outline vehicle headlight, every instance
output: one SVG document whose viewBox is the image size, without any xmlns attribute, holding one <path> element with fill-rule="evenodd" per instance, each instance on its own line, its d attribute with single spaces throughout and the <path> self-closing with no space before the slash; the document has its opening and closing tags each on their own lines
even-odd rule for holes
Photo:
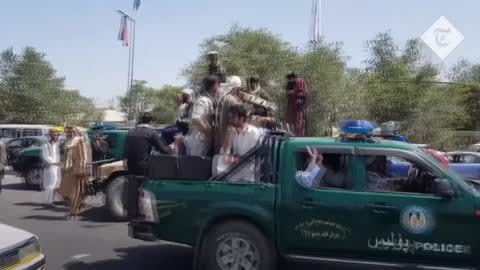
<svg viewBox="0 0 480 270">
<path fill-rule="evenodd" d="M 40 247 L 39 242 L 37 238 L 32 238 L 29 242 L 29 244 L 19 249 L 19 254 L 18 252 L 19 260 L 21 261 L 27 259 L 40 253 Z"/>
</svg>

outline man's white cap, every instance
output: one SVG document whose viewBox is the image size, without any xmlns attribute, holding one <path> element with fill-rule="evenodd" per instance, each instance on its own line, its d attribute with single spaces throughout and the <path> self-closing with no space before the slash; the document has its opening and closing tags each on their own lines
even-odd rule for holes
<svg viewBox="0 0 480 270">
<path fill-rule="evenodd" d="M 192 96 L 194 95 L 194 91 L 192 89 L 186 88 L 182 90 L 182 93 L 188 94 L 188 95 Z"/>
<path fill-rule="evenodd" d="M 242 79 L 238 76 L 228 76 L 225 83 L 221 83 L 220 86 L 220 96 L 224 96 L 228 94 L 236 87 L 241 87 L 242 85 Z"/>
<path fill-rule="evenodd" d="M 236 87 L 241 87 L 242 85 L 242 81 L 240 77 L 236 76 L 229 76 L 227 79 L 228 86 L 233 88 Z"/>
</svg>

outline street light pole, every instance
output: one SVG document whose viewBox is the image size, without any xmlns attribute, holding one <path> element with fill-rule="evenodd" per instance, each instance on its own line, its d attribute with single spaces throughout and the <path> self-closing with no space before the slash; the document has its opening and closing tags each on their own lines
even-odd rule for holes
<svg viewBox="0 0 480 270">
<path fill-rule="evenodd" d="M 132 33 L 129 37 L 129 43 L 132 45 L 127 47 L 129 47 L 128 74 L 127 83 L 128 107 L 128 121 L 134 120 L 134 122 L 136 118 L 132 119 L 132 93 L 133 81 L 134 67 L 135 45 L 135 31 L 136 21 L 131 17 L 120 10 L 117 10 L 117 13 L 126 18 L 130 23 L 132 31 Z"/>
</svg>

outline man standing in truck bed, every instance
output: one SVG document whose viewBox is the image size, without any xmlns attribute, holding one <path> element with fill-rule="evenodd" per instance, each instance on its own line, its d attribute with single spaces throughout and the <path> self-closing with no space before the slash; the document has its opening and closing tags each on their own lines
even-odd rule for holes
<svg viewBox="0 0 480 270">
<path fill-rule="evenodd" d="M 157 132 L 151 128 L 152 116 L 150 113 L 143 113 L 140 119 L 139 124 L 136 128 L 129 131 L 125 143 L 125 155 L 127 159 L 127 165 L 129 177 L 128 194 L 128 214 L 129 218 L 135 218 L 137 210 L 138 189 L 141 184 L 141 181 L 146 174 L 148 159 L 153 148 L 162 154 L 173 154 L 175 153 L 174 149 L 169 146 L 162 140 Z"/>
</svg>

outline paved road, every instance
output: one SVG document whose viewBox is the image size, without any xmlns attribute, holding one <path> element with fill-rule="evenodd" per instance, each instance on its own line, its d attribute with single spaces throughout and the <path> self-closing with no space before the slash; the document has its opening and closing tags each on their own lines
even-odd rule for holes
<svg viewBox="0 0 480 270">
<path fill-rule="evenodd" d="M 3 190 L 0 196 L 0 222 L 26 230 L 37 235 L 40 239 L 41 246 L 47 257 L 47 269 L 52 270 L 64 269 L 69 270 L 91 270 L 98 269 L 107 270 L 140 269 L 144 270 L 155 269 L 191 270 L 192 253 L 190 248 L 164 242 L 158 243 L 152 243 L 134 240 L 128 237 L 126 223 L 111 222 L 102 207 L 93 207 L 83 213 L 82 217 L 75 221 L 65 221 L 63 218 L 66 213 L 66 208 L 62 207 L 53 210 L 44 208 L 42 204 L 43 197 L 41 192 L 24 190 L 21 180 L 13 176 L 6 176 L 3 185 Z M 89 199 L 89 204 L 96 205 L 101 205 L 101 198 Z"/>
<path fill-rule="evenodd" d="M 48 209 L 43 206 L 43 196 L 42 192 L 25 190 L 21 179 L 13 176 L 6 176 L 3 185 L 3 190 L 0 196 L 0 222 L 34 233 L 39 237 L 42 249 L 47 256 L 47 269 L 52 270 L 113 270 L 140 269 L 144 270 L 157 269 L 191 270 L 192 260 L 192 252 L 191 248 L 166 242 L 152 243 L 135 240 L 128 237 L 127 223 L 112 222 L 102 207 L 102 198 L 89 198 L 87 203 L 93 207 L 85 211 L 79 219 L 69 221 L 63 220 L 67 209 L 61 206 L 57 209 Z M 318 266 L 299 264 L 288 264 L 282 269 L 298 269 L 309 270 L 318 269 Z"/>
</svg>

